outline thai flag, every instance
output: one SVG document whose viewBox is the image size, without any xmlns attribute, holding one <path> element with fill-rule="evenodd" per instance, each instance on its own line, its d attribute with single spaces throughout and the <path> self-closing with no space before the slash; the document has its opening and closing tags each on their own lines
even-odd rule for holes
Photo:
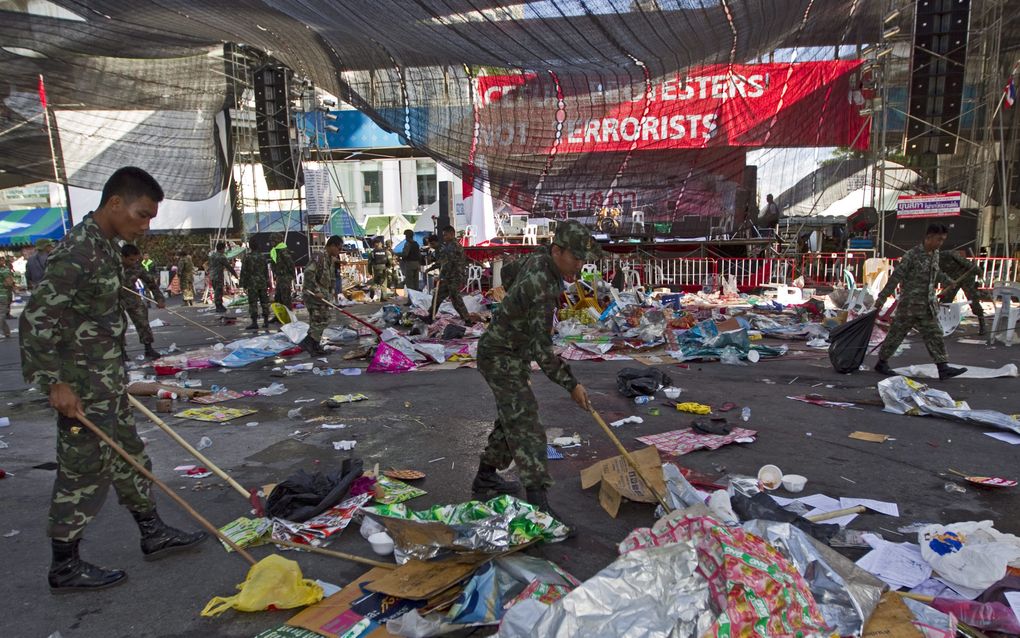
<svg viewBox="0 0 1020 638">
<path fill-rule="evenodd" d="M 1013 106 L 1016 100 L 1016 87 L 1012 76 L 1004 89 L 1004 100 L 1006 108 L 1009 108 Z"/>
</svg>

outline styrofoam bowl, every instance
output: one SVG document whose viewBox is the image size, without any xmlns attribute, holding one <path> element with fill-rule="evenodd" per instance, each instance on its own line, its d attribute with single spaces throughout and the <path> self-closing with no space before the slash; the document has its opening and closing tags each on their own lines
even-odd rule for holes
<svg viewBox="0 0 1020 638">
<path fill-rule="evenodd" d="M 368 540 L 373 550 L 376 554 L 385 556 L 394 552 L 394 543 L 391 537 L 385 532 L 378 532 L 369 536 Z"/>
<path fill-rule="evenodd" d="M 760 468 L 757 475 L 758 480 L 766 490 L 774 490 L 779 488 L 782 484 L 783 478 L 783 474 L 780 468 L 771 464 L 767 464 Z"/>
<path fill-rule="evenodd" d="M 681 393 L 681 389 L 676 387 L 667 387 L 663 389 L 664 396 L 669 399 L 673 400 L 678 398 Z"/>
<path fill-rule="evenodd" d="M 749 350 L 747 354 L 747 361 L 753 363 L 757 363 L 760 359 L 760 353 L 756 350 Z"/>
<path fill-rule="evenodd" d="M 798 493 L 803 490 L 807 481 L 807 478 L 801 475 L 793 474 L 785 474 L 782 479 L 782 485 L 784 489 L 792 493 Z"/>
</svg>

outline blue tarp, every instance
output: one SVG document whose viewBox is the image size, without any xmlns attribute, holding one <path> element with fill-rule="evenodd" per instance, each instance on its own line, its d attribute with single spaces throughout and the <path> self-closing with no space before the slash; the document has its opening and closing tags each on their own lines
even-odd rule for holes
<svg viewBox="0 0 1020 638">
<path fill-rule="evenodd" d="M 55 241 L 61 239 L 64 235 L 64 219 L 67 213 L 67 209 L 62 207 L 17 210 L 0 212 L 0 246 L 31 245 L 38 239 L 47 238 Z"/>
</svg>

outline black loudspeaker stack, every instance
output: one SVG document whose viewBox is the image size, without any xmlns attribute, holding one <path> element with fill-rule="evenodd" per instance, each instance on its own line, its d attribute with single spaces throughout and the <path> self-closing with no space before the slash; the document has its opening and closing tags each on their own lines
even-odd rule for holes
<svg viewBox="0 0 1020 638">
<path fill-rule="evenodd" d="M 296 136 L 291 129 L 288 70 L 277 67 L 265 67 L 256 71 L 254 80 L 256 121 L 256 126 L 260 159 L 268 189 L 273 190 L 295 189 L 301 186 L 300 155 L 294 144 Z"/>
<path fill-rule="evenodd" d="M 443 181 L 439 183 L 439 212 L 437 224 L 439 233 L 441 233 L 442 229 L 448 225 L 452 225 L 453 205 L 453 182 L 449 181 Z"/>
<path fill-rule="evenodd" d="M 904 153 L 908 155 L 939 154 L 955 153 L 961 113 L 971 0 L 917 0 L 912 52 L 908 110 L 911 117 L 907 121 Z"/>
</svg>

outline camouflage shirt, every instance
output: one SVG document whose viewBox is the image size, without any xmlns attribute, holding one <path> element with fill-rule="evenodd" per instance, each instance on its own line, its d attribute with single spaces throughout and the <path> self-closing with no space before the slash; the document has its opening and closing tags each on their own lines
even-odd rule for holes
<svg viewBox="0 0 1020 638">
<path fill-rule="evenodd" d="M 210 278 L 214 283 L 223 282 L 224 274 L 224 270 L 231 268 L 225 253 L 215 251 L 209 254 L 209 264 Z"/>
<path fill-rule="evenodd" d="M 190 255 L 186 255 L 181 258 L 178 264 L 178 269 L 180 278 L 185 280 L 193 277 L 194 273 L 194 263 Z M 211 266 L 211 259 L 210 264 Z"/>
<path fill-rule="evenodd" d="M 134 290 L 136 280 L 141 280 L 144 286 L 152 295 L 155 300 L 161 303 L 165 302 L 165 298 L 158 285 L 151 274 L 139 265 L 133 267 L 124 269 L 124 286 Z M 122 300 L 126 303 L 143 302 L 139 297 L 125 290 L 122 290 Z"/>
<path fill-rule="evenodd" d="M 303 291 L 313 296 L 318 295 L 330 301 L 334 295 L 334 275 L 335 267 L 333 258 L 325 251 L 314 255 L 304 270 Z"/>
<path fill-rule="evenodd" d="M 90 213 L 77 225 L 73 227 L 50 255 L 45 275 L 29 301 L 20 319 L 20 336 L 23 374 L 26 381 L 38 385 L 45 394 L 51 385 L 58 382 L 68 383 L 83 401 L 121 396 L 125 390 L 126 377 L 124 341 L 126 322 L 120 299 L 123 272 L 118 245 L 104 236 Z"/>
<path fill-rule="evenodd" d="M 437 252 L 437 261 L 440 267 L 440 278 L 450 284 L 457 282 L 463 282 L 466 277 L 467 258 L 464 253 L 462 246 L 455 241 L 444 242 Z"/>
<path fill-rule="evenodd" d="M 940 259 L 939 264 L 941 269 L 946 273 L 948 277 L 954 280 L 959 279 L 965 275 L 976 275 L 980 267 L 961 255 L 956 251 L 948 250 L 940 251 Z"/>
<path fill-rule="evenodd" d="M 289 250 L 285 248 L 278 248 L 275 253 L 276 259 L 269 262 L 274 276 L 276 280 L 293 281 L 295 278 L 295 264 Z"/>
<path fill-rule="evenodd" d="M 239 276 L 239 282 L 240 286 L 246 289 L 264 289 L 268 287 L 268 266 L 266 256 L 262 253 L 249 251 L 244 258 Z"/>
<path fill-rule="evenodd" d="M 8 303 L 13 299 L 14 283 L 14 274 L 12 270 L 4 265 L 0 265 L 0 303 Z"/>
<path fill-rule="evenodd" d="M 503 300 L 493 313 L 490 325 L 479 341 L 478 352 L 479 358 L 494 356 L 512 356 L 528 361 L 536 361 L 550 379 L 571 392 L 578 383 L 568 365 L 554 353 L 551 335 L 554 314 L 563 292 L 562 278 L 556 269 L 548 248 L 543 247 L 524 258 L 514 261 L 512 281 Z"/>
<path fill-rule="evenodd" d="M 921 246 L 916 246 L 907 252 L 896 266 L 889 278 L 888 282 L 879 294 L 880 298 L 888 297 L 896 289 L 897 285 L 901 286 L 900 305 L 919 310 L 926 307 L 937 308 L 936 289 L 939 283 L 950 285 L 952 281 L 940 268 L 938 251 L 928 252 Z"/>
</svg>

